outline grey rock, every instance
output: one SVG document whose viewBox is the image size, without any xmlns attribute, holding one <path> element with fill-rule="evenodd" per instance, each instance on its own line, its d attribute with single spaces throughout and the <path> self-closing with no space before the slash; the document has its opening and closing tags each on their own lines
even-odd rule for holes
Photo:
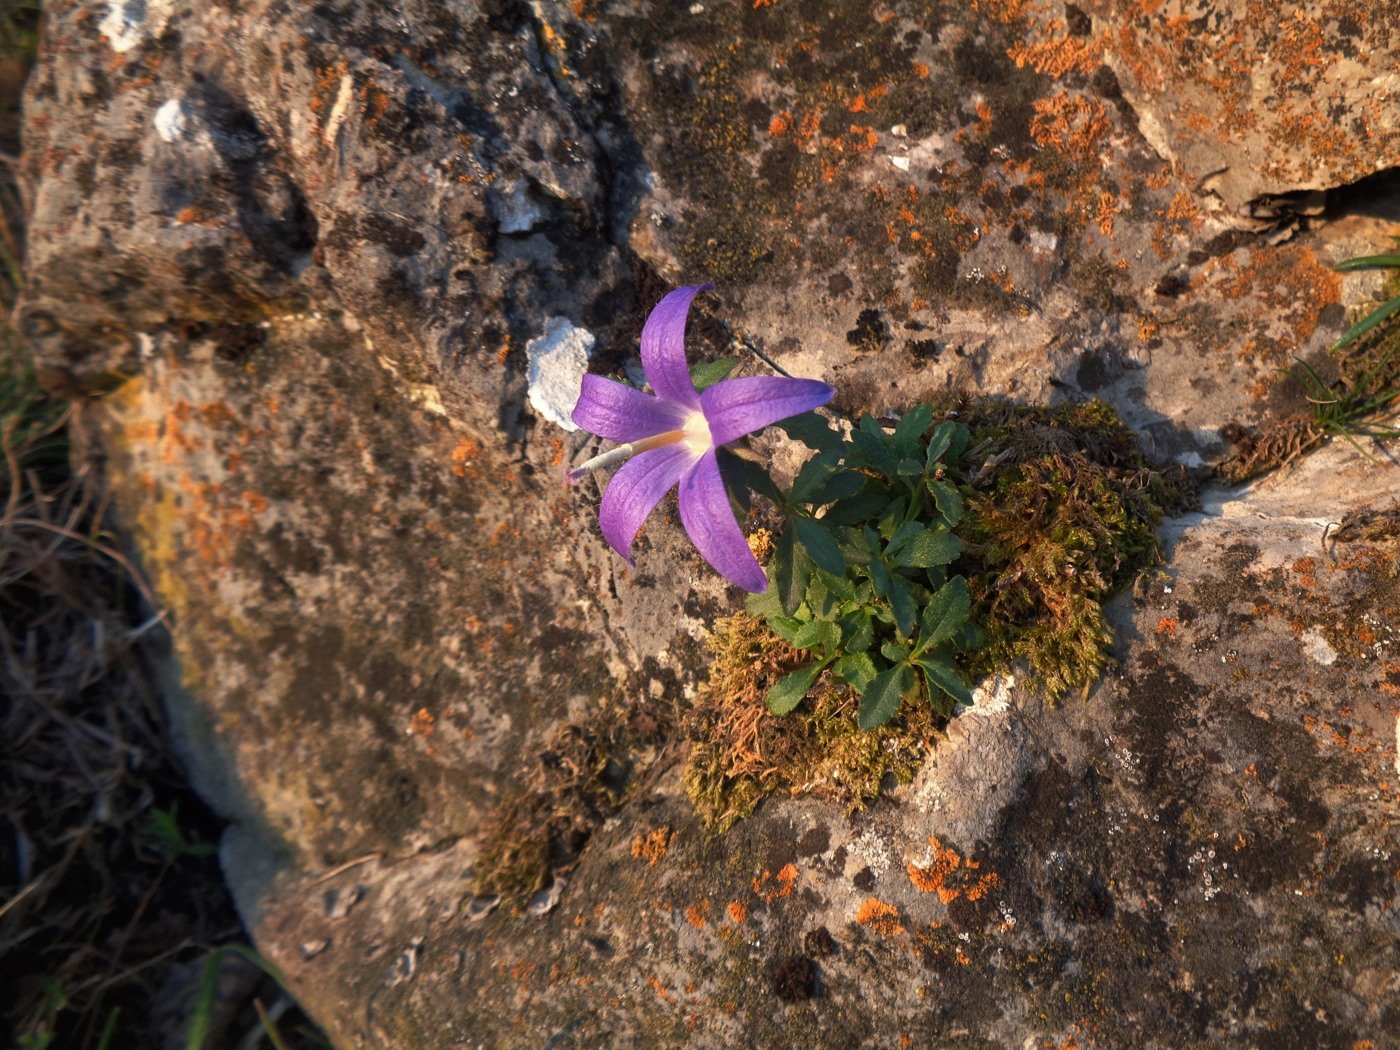
<svg viewBox="0 0 1400 1050">
<path fill-rule="evenodd" d="M 1310 1046 L 1397 1038 L 1393 543 L 1323 546 L 1325 522 L 1400 493 L 1396 468 L 1335 445 L 1245 492 L 1215 494 L 1201 518 L 1173 523 L 1166 576 L 1116 605 L 1120 665 L 1086 697 L 1049 707 L 1014 678 L 990 683 L 916 781 L 862 816 L 809 798 L 773 799 L 723 837 L 707 837 L 680 788 L 675 717 L 704 672 L 704 626 L 738 605 L 660 512 L 627 569 L 596 536 L 596 483 L 565 489 L 558 475 L 592 449 L 530 408 L 527 346 L 556 317 L 595 336 L 594 369 L 626 369 L 647 309 L 674 284 L 716 279 L 691 320 L 694 353 L 756 355 L 835 383 L 840 411 L 894 410 L 950 388 L 1043 401 L 1097 395 L 1113 403 L 1159 458 L 1197 464 L 1221 457 L 1226 423 L 1265 424 L 1291 407 L 1273 379 L 1295 356 L 1317 360 L 1377 278 L 1334 276 L 1329 263 L 1375 246 L 1388 216 L 1349 216 L 1277 246 L 1235 230 L 1152 148 L 1130 83 L 1121 96 L 1084 42 L 1100 22 L 1016 4 L 615 4 L 165 3 L 51 5 L 25 114 L 30 284 L 19 315 L 49 384 L 83 397 L 81 422 L 146 572 L 174 619 L 166 696 L 197 785 L 232 823 L 221 856 L 256 943 L 340 1046 L 853 1045 L 866 1039 L 987 1047 L 1072 1038 L 1105 1046 L 1263 1045 L 1281 1031 Z M 592 830 L 573 869 L 531 916 L 472 895 L 482 832 L 539 769 L 557 734 L 585 731 L 620 713 L 651 725 L 634 754 L 628 803 Z M 631 853 L 637 836 L 666 826 L 672 847 L 654 866 Z M 1278 172 L 1300 159 L 1273 139 Z"/>
</svg>

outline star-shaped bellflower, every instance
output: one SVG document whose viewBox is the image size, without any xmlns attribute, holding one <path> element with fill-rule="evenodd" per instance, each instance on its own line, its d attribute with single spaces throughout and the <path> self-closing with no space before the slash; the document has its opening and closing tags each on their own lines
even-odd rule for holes
<svg viewBox="0 0 1400 1050">
<path fill-rule="evenodd" d="M 579 427 L 622 445 L 582 465 L 568 475 L 572 482 L 590 470 L 626 459 L 606 488 L 599 513 L 603 538 L 631 565 L 630 549 L 645 519 L 673 486 L 678 486 L 679 511 L 685 530 L 702 557 L 721 575 L 751 593 L 766 590 L 766 576 L 750 549 L 731 506 L 716 458 L 716 449 L 771 424 L 828 403 L 835 390 L 821 381 L 780 377 L 744 377 L 720 381 L 698 393 L 688 370 L 684 347 L 686 319 L 693 297 L 713 285 L 681 287 L 665 296 L 648 317 L 641 336 L 641 361 L 654 396 L 604 377 L 586 374 L 572 419 Z"/>
</svg>

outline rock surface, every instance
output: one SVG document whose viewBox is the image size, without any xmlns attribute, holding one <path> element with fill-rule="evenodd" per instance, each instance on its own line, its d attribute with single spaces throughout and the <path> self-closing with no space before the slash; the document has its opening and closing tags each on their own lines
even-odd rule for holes
<svg viewBox="0 0 1400 1050">
<path fill-rule="evenodd" d="M 1119 604 L 1121 668 L 1087 696 L 1050 709 L 1014 682 L 991 683 L 917 781 L 860 817 L 810 799 L 771 800 L 720 839 L 704 835 L 680 788 L 674 717 L 704 670 L 703 626 L 738 605 L 662 514 L 650 523 L 630 571 L 596 537 L 596 487 L 562 488 L 558 474 L 590 446 L 532 409 L 529 345 L 566 323 L 601 372 L 626 366 L 647 310 L 669 286 L 711 278 L 721 286 L 692 317 L 692 354 L 762 351 L 790 370 L 836 384 L 840 411 L 896 410 L 950 388 L 1042 401 L 1096 395 L 1111 401 L 1159 459 L 1195 464 L 1223 454 L 1222 425 L 1266 423 L 1290 406 L 1274 370 L 1319 354 L 1378 280 L 1328 268 L 1398 229 L 1394 192 L 1281 246 L 1239 233 L 1211 211 L 1192 150 L 1151 132 L 1115 47 L 1150 31 L 1121 11 L 1016 3 L 642 2 L 229 4 L 52 2 L 27 104 L 24 173 L 31 213 L 25 326 L 49 384 L 73 393 L 143 565 L 174 618 L 168 696 L 202 790 L 231 821 L 224 863 L 258 944 L 341 1046 L 552 1045 L 945 1045 L 1346 1046 L 1400 1040 L 1397 941 L 1395 539 L 1323 546 L 1323 524 L 1400 494 L 1400 470 L 1336 446 L 1175 526 L 1166 574 Z M 566 883 L 524 915 L 467 899 L 481 834 L 553 753 L 554 740 L 621 718 L 634 726 L 628 803 L 592 833 Z M 1380 123 L 1373 148 L 1327 170 L 1340 183 L 1397 163 Z M 1273 134 L 1264 171 L 1283 181 L 1308 154 Z M 1271 182 L 1219 184 L 1225 200 L 1278 188 Z"/>
<path fill-rule="evenodd" d="M 1206 0 L 1162 5 L 1141 0 L 1088 0 L 1082 7 L 1094 16 L 1095 40 L 1134 107 L 1142 133 L 1185 181 L 1217 194 L 1230 211 L 1250 215 L 1250 203 L 1271 195 L 1294 197 L 1351 183 L 1400 163 L 1400 5 L 1390 3 L 1338 2 L 1295 4 L 1283 9 L 1253 0 Z"/>
</svg>

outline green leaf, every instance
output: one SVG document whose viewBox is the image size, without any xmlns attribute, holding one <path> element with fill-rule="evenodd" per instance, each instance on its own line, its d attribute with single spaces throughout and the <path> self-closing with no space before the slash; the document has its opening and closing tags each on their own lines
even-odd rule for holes
<svg viewBox="0 0 1400 1050">
<path fill-rule="evenodd" d="M 920 654 L 951 641 L 967 621 L 970 609 L 970 600 L 965 578 L 958 576 L 947 582 L 933 597 L 925 607 L 921 616 L 919 646 L 917 652 Z"/>
<path fill-rule="evenodd" d="M 780 600 L 773 582 L 771 568 L 769 574 L 770 585 L 763 593 L 751 594 L 747 597 L 745 605 L 747 614 L 760 620 L 783 614 Z"/>
<path fill-rule="evenodd" d="M 898 529 L 903 523 L 907 502 L 904 497 L 895 497 L 881 515 L 876 527 L 879 535 L 888 541 L 895 535 Z"/>
<path fill-rule="evenodd" d="M 741 361 L 738 357 L 723 358 L 708 362 L 699 362 L 690 366 L 690 376 L 695 386 L 697 391 L 702 391 L 727 377 Z"/>
<path fill-rule="evenodd" d="M 777 503 L 784 501 L 782 494 L 765 469 L 757 463 L 735 454 L 730 449 L 722 448 L 718 451 L 721 474 L 730 495 L 746 508 L 748 504 L 747 491 L 751 490 Z"/>
<path fill-rule="evenodd" d="M 805 624 L 796 633 L 791 641 L 794 646 L 803 650 L 819 651 L 824 655 L 837 648 L 841 638 L 841 630 L 834 621 L 817 619 Z"/>
<path fill-rule="evenodd" d="M 824 660 L 809 665 L 787 675 L 771 688 L 764 699 L 769 711 L 776 715 L 788 714 L 800 704 L 830 661 Z"/>
<path fill-rule="evenodd" d="M 833 474 L 811 495 L 810 502 L 815 506 L 821 506 L 849 498 L 859 492 L 867 480 L 867 476 L 854 471 L 842 470 Z"/>
<path fill-rule="evenodd" d="M 810 411 L 779 421 L 775 424 L 793 439 L 816 451 L 822 452 L 840 449 L 843 442 L 840 434 L 831 428 L 827 420 L 815 411 Z"/>
<path fill-rule="evenodd" d="M 865 731 L 887 723 L 897 712 L 904 696 L 910 691 L 913 675 L 909 665 L 901 664 L 892 667 L 877 675 L 868 685 L 862 694 L 858 717 L 859 727 Z"/>
<path fill-rule="evenodd" d="M 918 609 L 912 595 L 912 587 L 908 580 L 898 576 L 892 576 L 888 595 L 895 618 L 897 629 L 902 636 L 907 637 L 911 635 L 917 621 Z"/>
<path fill-rule="evenodd" d="M 822 619 L 834 619 L 840 607 L 840 598 L 830 590 L 824 580 L 832 578 L 827 574 L 815 572 L 809 582 L 805 602 L 815 617 Z"/>
<path fill-rule="evenodd" d="M 798 540 L 805 548 L 813 563 L 820 569 L 835 576 L 845 575 L 846 563 L 836 540 L 828 528 L 819 521 L 799 515 L 793 518 L 791 523 L 795 526 Z"/>
<path fill-rule="evenodd" d="M 942 480 L 931 479 L 928 483 L 929 490 L 940 513 L 950 528 L 955 527 L 961 520 L 965 511 L 964 502 L 956 487 Z"/>
<path fill-rule="evenodd" d="M 850 601 L 856 597 L 856 584 L 847 576 L 834 576 L 824 573 L 819 573 L 818 578 L 828 591 L 843 601 Z"/>
<path fill-rule="evenodd" d="M 874 627 L 870 613 L 862 609 L 842 617 L 839 623 L 843 634 L 843 648 L 849 653 L 857 653 L 867 651 L 874 640 Z"/>
<path fill-rule="evenodd" d="M 887 476 L 893 476 L 898 469 L 899 456 L 887 442 L 878 424 L 872 417 L 868 415 L 862 418 L 860 428 L 853 431 L 851 435 L 851 441 L 867 465 Z"/>
<path fill-rule="evenodd" d="M 953 461 L 962 455 L 971 434 L 965 425 L 951 422 L 939 423 L 930 438 L 926 456 L 927 469 L 932 472 L 940 460 Z"/>
<path fill-rule="evenodd" d="M 789 493 L 789 498 L 798 503 L 812 503 L 811 496 L 837 471 L 841 453 L 835 450 L 818 454 L 809 459 L 800 470 Z"/>
<path fill-rule="evenodd" d="M 876 595 L 882 598 L 888 598 L 892 581 L 892 577 L 886 565 L 878 559 L 873 559 L 868 567 L 872 584 Z"/>
<path fill-rule="evenodd" d="M 941 527 L 934 529 L 926 529 L 906 546 L 894 560 L 894 567 L 899 569 L 916 568 L 926 568 L 951 563 L 961 552 L 964 546 L 958 537 Z"/>
<path fill-rule="evenodd" d="M 775 545 L 772 573 L 783 611 L 789 615 L 794 614 L 804 598 L 812 568 L 810 559 L 804 546 L 796 542 L 796 529 L 790 519 Z"/>
<path fill-rule="evenodd" d="M 865 491 L 850 498 L 843 498 L 830 507 L 821 520 L 828 525 L 852 526 L 862 524 L 876 518 L 888 504 L 890 498 L 888 490 L 881 489 Z"/>
<path fill-rule="evenodd" d="M 897 425 L 893 437 L 893 444 L 901 456 L 913 456 L 918 446 L 918 440 L 928 428 L 933 419 L 934 413 L 932 406 L 925 404 L 921 404 L 908 411 Z"/>
<path fill-rule="evenodd" d="M 768 616 L 766 621 L 773 631 L 790 644 L 796 645 L 797 639 L 806 622 L 795 618 L 778 615 Z"/>
<path fill-rule="evenodd" d="M 835 663 L 832 668 L 833 673 L 859 692 L 863 692 L 878 673 L 875 663 L 867 652 L 852 652 L 844 656 Z"/>
<path fill-rule="evenodd" d="M 907 663 L 909 659 L 909 654 L 907 650 L 895 642 L 891 641 L 887 641 L 881 645 L 880 651 L 883 656 L 893 664 Z"/>
<path fill-rule="evenodd" d="M 925 527 L 917 522 L 905 522 L 900 525 L 889 539 L 884 552 L 888 557 L 894 557 L 920 534 L 925 531 Z"/>
<path fill-rule="evenodd" d="M 935 701 L 941 691 L 960 703 L 968 704 L 972 702 L 971 691 L 956 668 L 949 661 L 933 656 L 924 656 L 914 661 L 926 677 L 930 698 Z"/>
</svg>

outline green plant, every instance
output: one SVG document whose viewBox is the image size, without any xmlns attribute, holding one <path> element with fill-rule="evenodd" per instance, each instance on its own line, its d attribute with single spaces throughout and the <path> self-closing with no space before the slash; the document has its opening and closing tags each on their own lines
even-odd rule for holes
<svg viewBox="0 0 1400 1050">
<path fill-rule="evenodd" d="M 278 985 L 286 987 L 279 971 L 251 947 L 239 944 L 228 944 L 212 950 L 204 965 L 192 1008 L 185 1046 L 187 1050 L 203 1050 L 214 1026 L 214 1016 L 221 970 L 227 956 L 234 955 L 242 958 L 262 971 Z M 257 1007 L 259 1025 L 275 1050 L 286 1050 L 286 1042 L 271 1018 L 258 1002 Z"/>
<path fill-rule="evenodd" d="M 964 512 L 963 498 L 948 476 L 946 460 L 955 461 L 969 444 L 968 428 L 948 420 L 933 426 L 934 407 L 920 404 L 889 431 L 868 414 L 846 439 L 813 413 L 778 424 L 817 453 L 803 466 L 790 489 L 781 490 L 758 471 L 745 471 L 745 482 L 774 501 L 787 518 L 768 569 L 770 590 L 749 600 L 749 614 L 763 618 L 779 636 L 814 658 L 776 683 L 765 699 L 775 715 L 795 710 L 825 670 L 860 694 L 858 721 L 863 730 L 883 725 L 895 716 L 904 700 L 921 693 L 943 714 L 951 715 L 955 702 L 970 702 L 970 691 L 955 662 L 955 654 L 977 646 L 981 633 L 969 626 L 970 597 L 962 576 L 949 577 L 947 567 L 962 553 L 963 543 L 953 532 Z"/>
<path fill-rule="evenodd" d="M 1313 407 L 1313 427 L 1319 434 L 1343 437 L 1366 458 L 1373 459 L 1356 441 L 1357 437 L 1386 438 L 1400 435 L 1400 427 L 1366 420 L 1372 415 L 1383 410 L 1400 396 L 1400 389 L 1390 389 L 1386 376 L 1387 368 L 1395 354 L 1395 346 L 1383 351 L 1352 383 L 1329 384 L 1308 364 L 1298 360 L 1295 370 L 1285 370 L 1303 385 L 1306 399 Z M 1400 304 L 1400 296 L 1391 302 Z"/>
<path fill-rule="evenodd" d="M 154 850 L 166 862 L 173 862 L 187 856 L 197 858 L 208 857 L 217 854 L 217 847 L 209 843 L 191 842 L 178 822 L 178 803 L 172 803 L 168 810 L 155 806 L 147 815 L 137 833 L 138 843 Z"/>
<path fill-rule="evenodd" d="M 1349 328 L 1330 349 L 1334 352 L 1363 336 L 1374 329 L 1400 310 L 1400 295 L 1396 295 Z M 1342 261 L 1334 268 L 1339 272 L 1349 272 L 1371 269 L 1387 269 L 1400 270 L 1400 254 L 1381 254 L 1370 256 L 1356 257 Z M 1400 244 L 1400 235 L 1395 240 Z"/>
</svg>

